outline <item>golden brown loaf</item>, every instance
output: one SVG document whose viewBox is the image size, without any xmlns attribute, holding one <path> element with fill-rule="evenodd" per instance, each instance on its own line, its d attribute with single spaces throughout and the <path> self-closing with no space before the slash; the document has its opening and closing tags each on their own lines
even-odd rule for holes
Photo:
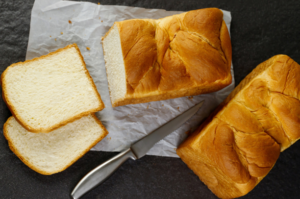
<svg viewBox="0 0 300 199">
<path fill-rule="evenodd" d="M 232 80 L 230 69 L 232 56 L 230 36 L 226 25 L 223 19 L 223 15 L 222 11 L 216 8 L 207 8 L 188 12 L 156 20 L 148 19 L 136 19 L 116 22 L 103 39 L 103 45 L 104 55 L 112 105 L 117 106 L 161 100 L 185 96 L 195 95 L 212 92 L 219 90 L 230 84 Z"/>
<path fill-rule="evenodd" d="M 190 169 L 192 169 L 214 194 L 221 198 L 233 198 L 242 196 L 246 194 L 250 191 L 264 178 L 274 165 L 279 156 L 280 152 L 284 150 L 299 139 L 300 133 L 300 66 L 290 58 L 284 55 L 278 55 L 262 63 L 247 76 L 207 120 L 177 149 L 177 153 Z"/>
</svg>

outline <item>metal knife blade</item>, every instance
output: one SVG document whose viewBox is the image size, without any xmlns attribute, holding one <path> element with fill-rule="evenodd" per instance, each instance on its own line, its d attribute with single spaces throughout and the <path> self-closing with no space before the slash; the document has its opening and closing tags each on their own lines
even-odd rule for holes
<svg viewBox="0 0 300 199">
<path fill-rule="evenodd" d="M 189 109 L 180 115 L 160 127 L 131 145 L 131 149 L 138 159 L 142 157 L 159 141 L 177 129 L 195 114 L 203 104 L 205 102 L 203 101 Z"/>
<path fill-rule="evenodd" d="M 73 199 L 77 199 L 96 186 L 104 181 L 123 163 L 130 158 L 135 160 L 144 156 L 147 152 L 147 151 L 151 149 L 155 143 L 159 141 L 171 133 L 178 128 L 195 114 L 203 104 L 205 102 L 203 101 L 198 104 L 183 113 L 170 121 L 139 140 L 133 144 L 127 149 L 105 162 L 100 165 L 91 171 L 81 179 L 72 192 L 71 195 Z"/>
</svg>

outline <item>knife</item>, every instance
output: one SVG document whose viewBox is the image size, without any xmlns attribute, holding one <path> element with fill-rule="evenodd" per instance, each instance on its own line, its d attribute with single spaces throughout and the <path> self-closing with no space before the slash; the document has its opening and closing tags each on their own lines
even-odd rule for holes
<svg viewBox="0 0 300 199">
<path fill-rule="evenodd" d="M 134 160 L 138 159 L 142 157 L 159 141 L 177 129 L 195 114 L 200 108 L 203 105 L 204 101 L 201 102 L 170 121 L 139 140 L 133 144 L 127 149 L 105 162 L 100 165 L 91 171 L 81 179 L 72 192 L 71 195 L 74 199 L 78 199 L 87 192 L 104 181 L 123 163 L 130 158 Z"/>
</svg>

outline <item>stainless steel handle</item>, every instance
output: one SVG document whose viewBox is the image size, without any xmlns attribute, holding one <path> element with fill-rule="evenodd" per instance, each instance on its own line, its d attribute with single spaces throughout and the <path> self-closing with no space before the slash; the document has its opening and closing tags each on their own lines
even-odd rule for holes
<svg viewBox="0 0 300 199">
<path fill-rule="evenodd" d="M 104 181 L 123 163 L 130 158 L 134 159 L 135 160 L 136 158 L 130 148 L 129 148 L 105 162 L 100 165 L 84 176 L 76 186 L 70 195 L 74 198 L 72 199 L 77 199 L 96 186 Z"/>
</svg>

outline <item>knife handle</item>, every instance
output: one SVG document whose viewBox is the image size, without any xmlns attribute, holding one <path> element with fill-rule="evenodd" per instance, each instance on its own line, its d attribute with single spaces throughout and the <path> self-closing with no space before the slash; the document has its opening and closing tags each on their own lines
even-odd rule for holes
<svg viewBox="0 0 300 199">
<path fill-rule="evenodd" d="M 81 179 L 72 192 L 71 195 L 73 199 L 77 199 L 79 198 L 87 192 L 104 181 L 115 171 L 120 167 L 122 163 L 123 163 L 130 158 L 136 160 L 136 157 L 130 148 L 129 148 L 103 163 L 91 171 Z"/>
</svg>

